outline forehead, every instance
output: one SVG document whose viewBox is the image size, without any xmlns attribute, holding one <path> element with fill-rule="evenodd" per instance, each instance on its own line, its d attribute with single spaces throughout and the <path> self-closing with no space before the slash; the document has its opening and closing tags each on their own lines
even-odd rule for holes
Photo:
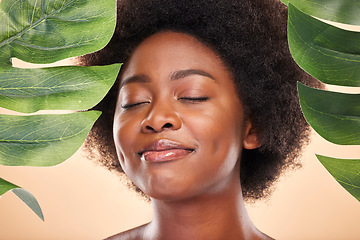
<svg viewBox="0 0 360 240">
<path fill-rule="evenodd" d="M 210 73 L 216 73 L 215 75 L 224 75 L 231 78 L 231 75 L 220 58 L 209 48 L 195 38 L 185 33 L 169 32 L 160 32 L 162 33 L 157 33 L 147 38 L 137 46 L 124 66 L 120 78 L 123 79 L 131 75 L 142 74 L 150 70 L 157 73 L 159 78 L 163 74 L 168 74 L 174 71 L 188 69 L 199 69 Z"/>
</svg>

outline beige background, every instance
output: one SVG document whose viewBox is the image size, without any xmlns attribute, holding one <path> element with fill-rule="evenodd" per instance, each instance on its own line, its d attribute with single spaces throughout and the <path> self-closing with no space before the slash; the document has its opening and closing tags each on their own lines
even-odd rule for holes
<svg viewBox="0 0 360 240">
<path fill-rule="evenodd" d="M 44 223 L 24 204 L 11 192 L 4 194 L 0 199 L 0 239 L 100 239 L 147 222 L 151 219 L 151 206 L 124 186 L 118 177 L 84 157 L 83 151 L 79 150 L 72 158 L 57 166 L 45 168 L 0 166 L 0 176 L 30 191 L 36 197 L 42 208 L 45 216 Z M 305 150 L 302 158 L 303 168 L 294 172 L 288 173 L 281 178 L 271 199 L 266 202 L 259 202 L 247 206 L 250 216 L 257 227 L 274 238 L 284 239 L 360 239 L 360 205 L 358 201 L 344 190 L 330 175 L 318 161 L 314 155 L 316 153 L 342 158 L 360 158 L 360 146 L 339 146 L 326 142 L 314 132 L 312 143 Z M 340 90 L 360 93 L 360 88 L 344 88 L 332 87 L 331 90 Z M 0 113 L 11 113 L 1 108 Z"/>
</svg>

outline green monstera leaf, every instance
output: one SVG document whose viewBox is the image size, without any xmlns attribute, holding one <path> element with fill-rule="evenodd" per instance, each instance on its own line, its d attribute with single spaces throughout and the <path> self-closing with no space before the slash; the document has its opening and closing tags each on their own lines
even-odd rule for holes
<svg viewBox="0 0 360 240">
<path fill-rule="evenodd" d="M 289 7 L 288 33 L 289 45 L 293 58 L 303 69 L 316 78 L 321 81 L 328 84 L 359 87 L 360 85 L 360 47 L 359 42 L 360 36 L 360 32 L 353 32 L 337 28 L 314 18 L 300 11 L 290 4 Z"/>
<path fill-rule="evenodd" d="M 349 192 L 360 202 L 360 179 L 359 175 L 360 169 L 360 159 L 340 159 L 317 155 L 318 160 L 321 162 L 324 167 L 328 170 L 341 186 L 342 186 Z"/>
<path fill-rule="evenodd" d="M 41 209 L 40 206 L 34 196 L 29 192 L 24 189 L 22 189 L 15 185 L 1 178 L 0 179 L 0 196 L 6 192 L 10 191 L 10 190 L 15 194 L 25 203 L 37 214 L 42 221 L 44 221 L 44 217 Z"/>
<path fill-rule="evenodd" d="M 20 72 L 11 70 L 0 71 L 0 107 L 6 108 L 15 111 L 26 113 L 32 113 L 41 110 L 85 110 L 91 108 L 96 104 L 104 97 L 116 78 L 119 68 L 118 64 L 106 66 L 94 66 L 90 67 L 74 66 L 58 67 L 38 69 L 20 69 Z"/>
<path fill-rule="evenodd" d="M 115 28 L 116 14 L 116 1 L 112 0 L 97 1 L 92 0 L 2 0 L 0 7 L 0 61 L 2 65 L 10 65 L 9 57 L 16 57 L 28 62 L 35 63 L 47 63 L 75 56 L 81 55 L 98 50 L 105 46 L 111 37 Z"/>
<path fill-rule="evenodd" d="M 290 3 L 298 9 L 304 12 L 309 15 L 317 17 L 323 19 L 346 24 L 360 25 L 360 2 L 352 0 L 282 0 L 283 3 L 287 5 Z"/>
<path fill-rule="evenodd" d="M 333 143 L 341 145 L 360 145 L 360 94 L 348 94 L 321 90 L 308 87 L 298 82 L 298 90 L 300 98 L 300 103 L 302 110 L 308 121 L 315 131 L 325 139 Z"/>
<path fill-rule="evenodd" d="M 106 94 L 114 82 L 120 68 L 120 64 L 88 67 L 81 66 L 51 67 L 28 69 L 12 67 L 12 58 L 17 58 L 27 62 L 43 64 L 52 63 L 63 59 L 82 55 L 99 50 L 105 46 L 111 38 L 116 24 L 116 0 L 16 0 L 1 0 L 0 5 L 0 107 L 24 113 L 33 113 L 40 110 L 67 110 L 80 111 L 69 114 L 13 115 L 0 115 L 0 164 L 12 166 L 51 166 L 61 163 L 74 154 L 84 141 L 93 124 L 99 116 L 100 112 L 92 111 L 84 111 L 96 105 Z M 44 219 L 41 209 L 35 198 L 29 192 L 0 178 L 0 195 L 11 190 L 35 212 L 40 218 Z"/>
<path fill-rule="evenodd" d="M 310 74 L 326 84 L 355 87 L 360 87 L 360 32 L 348 31 L 328 24 L 315 18 L 316 17 L 344 23 L 360 24 L 360 2 L 343 0 L 339 1 L 328 0 L 322 1 L 313 0 L 307 1 L 291 1 L 283 1 L 289 4 L 288 37 L 291 54 L 298 65 Z M 301 108 L 306 119 L 316 132 L 330 142 L 342 145 L 360 145 L 360 94 L 352 94 L 333 92 L 311 88 L 299 83 L 298 90 Z M 360 160 L 338 159 L 322 156 L 317 156 L 319 160 L 334 178 L 351 194 L 359 201 L 360 178 L 359 174 Z"/>
<path fill-rule="evenodd" d="M 89 132 L 94 122 L 99 116 L 101 112 L 95 111 L 90 111 L 86 112 L 79 112 L 68 114 L 31 115 L 31 116 L 0 115 L 0 147 L 0 164 L 12 166 L 52 166 L 61 163 L 72 155 L 81 146 Z"/>
</svg>

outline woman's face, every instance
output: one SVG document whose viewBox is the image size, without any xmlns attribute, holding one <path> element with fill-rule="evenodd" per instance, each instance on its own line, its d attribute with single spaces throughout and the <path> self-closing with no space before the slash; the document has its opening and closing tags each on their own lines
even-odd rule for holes
<svg viewBox="0 0 360 240">
<path fill-rule="evenodd" d="M 135 50 L 121 71 L 120 78 L 121 84 L 114 119 L 114 139 L 117 152 L 122 167 L 127 176 L 141 189 L 152 198 L 167 200 L 182 199 L 202 194 L 220 191 L 230 181 L 240 182 L 239 173 L 239 157 L 243 147 L 252 148 L 256 139 L 251 134 L 251 124 L 244 116 L 243 106 L 236 93 L 232 77 L 221 61 L 214 52 L 192 37 L 183 33 L 166 32 L 153 35 L 142 42 Z"/>
</svg>

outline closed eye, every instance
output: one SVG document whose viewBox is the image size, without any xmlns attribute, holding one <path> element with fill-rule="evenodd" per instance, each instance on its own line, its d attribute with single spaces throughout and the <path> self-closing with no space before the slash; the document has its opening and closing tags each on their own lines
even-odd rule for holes
<svg viewBox="0 0 360 240">
<path fill-rule="evenodd" d="M 133 103 L 122 105 L 121 106 L 122 108 L 126 110 L 137 106 L 141 106 L 139 105 L 150 103 L 148 102 L 136 102 L 138 103 Z"/>
<path fill-rule="evenodd" d="M 208 100 L 209 98 L 210 97 L 202 96 L 200 97 L 182 97 L 177 99 L 180 100 L 190 102 L 203 102 Z"/>
</svg>

